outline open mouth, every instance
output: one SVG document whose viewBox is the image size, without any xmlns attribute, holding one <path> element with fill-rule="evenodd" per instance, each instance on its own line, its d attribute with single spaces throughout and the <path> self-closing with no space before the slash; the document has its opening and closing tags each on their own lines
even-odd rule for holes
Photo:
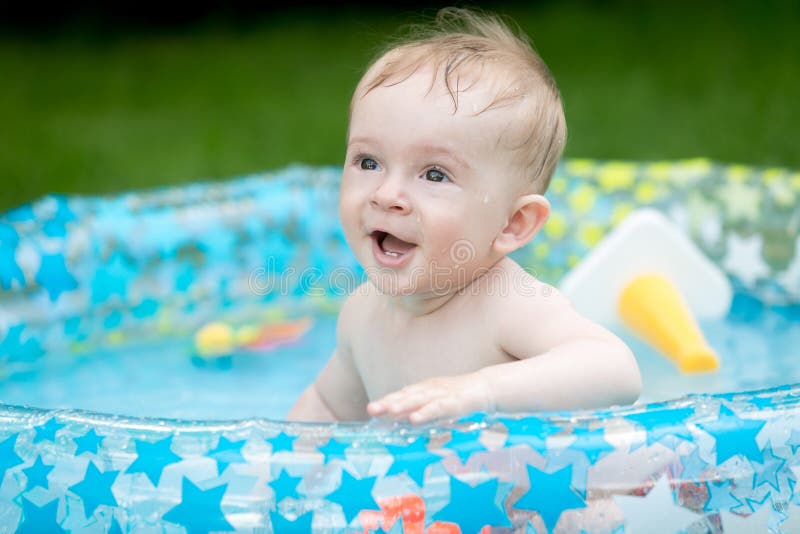
<svg viewBox="0 0 800 534">
<path fill-rule="evenodd" d="M 394 267 L 401 265 L 410 255 L 417 245 L 403 240 L 390 233 L 383 231 L 375 231 L 370 234 L 373 244 L 373 251 L 376 257 L 381 264 Z"/>
</svg>

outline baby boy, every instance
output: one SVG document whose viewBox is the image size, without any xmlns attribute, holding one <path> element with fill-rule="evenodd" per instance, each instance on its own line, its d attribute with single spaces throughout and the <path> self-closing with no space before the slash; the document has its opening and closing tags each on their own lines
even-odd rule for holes
<svg viewBox="0 0 800 534">
<path fill-rule="evenodd" d="M 327 365 L 290 410 L 289 419 L 316 421 L 357 420 L 383 415 L 416 423 L 474 412 L 516 412 L 601 407 L 634 402 L 642 385 L 636 361 L 627 346 L 614 335 L 578 314 L 561 294 L 537 280 L 507 256 L 532 240 L 548 218 L 550 207 L 544 193 L 565 145 L 566 127 L 559 92 L 548 69 L 526 40 L 516 36 L 497 18 L 457 9 L 444 9 L 427 33 L 390 49 L 370 66 L 353 93 L 340 198 L 340 215 L 346 239 L 369 279 L 345 300 L 338 319 L 336 348 Z"/>
</svg>

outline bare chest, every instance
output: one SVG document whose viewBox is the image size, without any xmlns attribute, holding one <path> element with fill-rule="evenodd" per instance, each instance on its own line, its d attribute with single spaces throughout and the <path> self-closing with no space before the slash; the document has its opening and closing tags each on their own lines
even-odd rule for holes
<svg viewBox="0 0 800 534">
<path fill-rule="evenodd" d="M 510 357 L 502 351 L 496 342 L 489 324 L 477 313 L 462 317 L 432 317 L 428 320 L 417 319 L 407 323 L 394 322 L 391 317 L 373 317 L 368 328 L 363 329 L 352 341 L 353 357 L 369 397 L 372 400 L 411 384 L 437 376 L 451 376 L 473 372 L 486 366 L 509 361 Z"/>
</svg>

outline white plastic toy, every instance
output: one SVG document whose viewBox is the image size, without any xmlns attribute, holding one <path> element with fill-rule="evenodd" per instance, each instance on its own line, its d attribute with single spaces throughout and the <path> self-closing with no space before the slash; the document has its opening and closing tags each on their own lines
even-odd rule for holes
<svg viewBox="0 0 800 534">
<path fill-rule="evenodd" d="M 726 275 L 707 258 L 682 231 L 659 212 L 650 208 L 643 208 L 630 214 L 605 238 L 562 280 L 560 288 L 580 313 L 597 322 L 609 326 L 622 322 L 674 361 L 683 372 L 711 371 L 719 367 L 719 359 L 704 338 L 694 319 L 720 319 L 728 313 L 732 298 L 731 285 Z"/>
</svg>

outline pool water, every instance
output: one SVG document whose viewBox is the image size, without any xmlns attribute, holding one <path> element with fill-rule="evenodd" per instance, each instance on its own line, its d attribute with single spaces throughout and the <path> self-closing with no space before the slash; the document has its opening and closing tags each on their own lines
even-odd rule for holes
<svg viewBox="0 0 800 534">
<path fill-rule="evenodd" d="M 301 340 L 269 352 L 236 354 L 228 370 L 209 365 L 200 368 L 192 362 L 192 347 L 189 338 L 168 339 L 109 347 L 78 355 L 72 354 L 48 355 L 34 371 L 15 375 L 0 382 L 0 402 L 46 408 L 68 408 L 135 416 L 192 419 L 241 419 L 255 417 L 283 419 L 294 401 L 327 361 L 335 342 L 335 315 L 316 316 L 312 327 Z M 781 309 L 758 306 L 738 295 L 733 310 L 725 320 L 700 324 L 710 343 L 721 355 L 722 365 L 717 373 L 682 375 L 672 364 L 622 328 L 611 328 L 634 349 L 643 377 L 643 394 L 639 402 L 667 400 L 691 393 L 711 393 L 756 389 L 800 382 L 800 366 L 796 363 L 800 348 L 800 318 Z"/>
</svg>

